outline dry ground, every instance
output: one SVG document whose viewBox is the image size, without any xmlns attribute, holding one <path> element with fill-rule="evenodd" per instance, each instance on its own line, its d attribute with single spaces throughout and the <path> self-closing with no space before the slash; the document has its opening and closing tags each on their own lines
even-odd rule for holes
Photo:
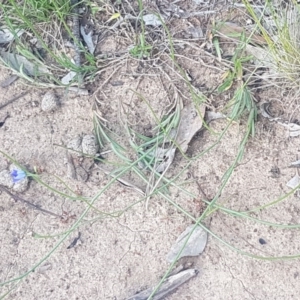
<svg viewBox="0 0 300 300">
<path fill-rule="evenodd" d="M 109 178 L 93 165 L 89 172 L 88 181 L 76 181 L 67 177 L 67 160 L 65 150 L 59 146 L 80 134 L 90 134 L 93 128 L 92 117 L 92 108 L 95 98 L 99 101 L 99 108 L 111 128 L 126 144 L 126 137 L 120 122 L 120 104 L 121 102 L 133 127 L 145 135 L 151 133 L 154 123 L 147 108 L 129 89 L 138 91 L 148 100 L 156 113 L 161 117 L 172 102 L 170 90 L 166 85 L 170 82 L 177 88 L 185 106 L 190 100 L 187 89 L 169 61 L 164 59 L 164 65 L 159 65 L 159 60 L 140 62 L 134 59 L 127 58 L 118 65 L 102 73 L 90 87 L 91 96 L 82 96 L 57 90 L 61 106 L 53 113 L 42 112 L 40 106 L 41 98 L 47 91 L 26 86 L 21 80 L 6 88 L 0 88 L 1 104 L 24 91 L 30 91 L 27 95 L 0 110 L 0 122 L 9 114 L 0 130 L 0 149 L 31 170 L 36 166 L 41 172 L 41 178 L 58 190 L 66 190 L 54 175 L 64 180 L 72 189 L 85 196 L 92 196 L 108 183 Z M 151 198 L 146 209 L 144 201 L 135 205 L 119 217 L 100 218 L 97 211 L 91 210 L 82 223 L 45 261 L 22 281 L 6 299 L 124 299 L 145 288 L 154 286 L 169 267 L 165 258 L 171 246 L 179 235 L 191 222 L 165 200 L 156 196 Z M 199 270 L 199 274 L 165 299 L 257 299 L 297 299 L 300 292 L 299 280 L 300 268 L 297 260 L 266 261 L 239 254 L 226 246 L 210 235 L 206 249 L 200 257 L 182 259 L 179 263 L 190 264 Z M 67 231 L 84 210 L 86 204 L 59 196 L 31 180 L 29 189 L 22 194 L 23 198 L 59 215 L 64 215 L 63 220 L 33 209 L 20 202 L 14 202 L 4 191 L 0 195 L 0 255 L 1 259 L 0 276 L 1 282 L 20 276 L 31 268 L 55 247 L 60 238 L 54 235 Z M 243 211 L 271 202 L 290 191 L 285 183 L 295 175 L 295 170 L 288 167 L 291 161 L 295 161 L 300 150 L 299 137 L 289 138 L 284 128 L 259 116 L 256 135 L 249 140 L 243 159 L 235 170 L 218 203 L 228 208 Z M 231 126 L 219 144 L 184 171 L 180 179 L 190 181 L 186 188 L 197 196 L 193 199 L 171 188 L 171 197 L 196 218 L 203 209 L 202 198 L 212 199 L 220 186 L 224 173 L 234 160 L 245 129 L 245 125 L 243 121 Z M 300 253 L 298 230 L 275 229 L 246 219 L 236 218 L 217 211 L 205 223 L 211 231 L 232 245 L 252 254 L 263 256 L 286 256 Z M 193 84 L 204 92 L 216 87 L 221 81 L 220 67 L 212 57 L 194 48 L 183 47 L 178 58 L 179 64 L 188 70 L 194 79 Z M 95 203 L 96 209 L 106 212 L 121 210 L 140 199 L 140 195 L 118 183 L 114 183 L 111 188 L 104 192 Z M 257 211 L 253 216 L 267 221 L 285 224 L 300 224 L 300 202 L 296 195 L 292 195 L 288 200 L 267 210 Z M 270 88 L 258 91 L 257 96 L 260 102 L 270 101 L 283 111 L 282 119 L 296 122 L 300 104 L 291 94 L 279 89 Z M 192 140 L 187 155 L 192 156 L 208 148 L 218 138 L 213 132 L 220 133 L 226 126 L 226 120 L 218 120 L 211 123 L 212 132 L 204 129 Z M 231 96 L 229 92 L 225 95 L 210 94 L 208 109 L 220 111 Z M 178 153 L 167 175 L 171 178 L 185 166 L 186 160 Z M 117 48 L 116 40 L 107 38 L 107 42 L 102 44 L 102 52 Z M 1 155 L 0 170 L 8 167 L 9 161 Z M 11 74 L 2 68 L 0 74 L 0 83 Z M 77 244 L 67 249 L 79 232 L 81 236 Z M 48 238 L 34 238 L 33 233 L 49 236 Z M 1 295 L 5 293 L 10 286 L 1 287 Z M 262 239 L 267 243 L 261 244 L 258 239 Z"/>
</svg>

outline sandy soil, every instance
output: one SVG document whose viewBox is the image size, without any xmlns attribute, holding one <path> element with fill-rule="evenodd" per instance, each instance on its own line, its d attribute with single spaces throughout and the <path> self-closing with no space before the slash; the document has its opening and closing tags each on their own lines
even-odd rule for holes
<svg viewBox="0 0 300 300">
<path fill-rule="evenodd" d="M 163 199 L 157 196 L 150 199 L 147 209 L 144 202 L 137 203 L 118 217 L 105 217 L 99 212 L 111 212 L 124 209 L 140 199 L 140 194 L 116 182 L 93 203 L 96 210 L 91 209 L 77 228 L 63 240 L 61 234 L 72 228 L 87 206 L 84 202 L 71 200 L 48 189 L 31 179 L 28 190 L 19 196 L 64 218 L 59 218 L 37 210 L 0 191 L 0 255 L 1 259 L 0 282 L 5 282 L 16 278 L 23 279 L 1 287 L 0 296 L 13 289 L 6 299 L 125 299 L 144 289 L 155 285 L 164 274 L 169 265 L 165 258 L 170 248 L 180 233 L 192 222 Z M 91 96 L 79 96 L 59 90 L 55 91 L 60 101 L 60 108 L 53 112 L 42 112 L 41 100 L 47 90 L 28 87 L 20 79 L 6 88 L 0 88 L 0 105 L 25 91 L 29 93 L 0 110 L 0 123 L 9 115 L 0 129 L 0 149 L 31 171 L 36 167 L 40 174 L 40 178 L 54 189 L 67 193 L 67 189 L 60 179 L 79 195 L 93 198 L 111 179 L 98 169 L 91 159 L 75 159 L 75 163 L 90 167 L 87 181 L 71 179 L 68 175 L 68 161 L 65 149 L 61 147 L 78 135 L 91 134 L 93 129 L 92 108 L 96 97 L 103 117 L 109 121 L 110 128 L 126 142 L 124 130 L 119 121 L 120 102 L 125 108 L 128 119 L 140 133 L 149 134 L 154 124 L 147 107 L 130 89 L 137 91 L 150 101 L 155 113 L 161 118 L 173 101 L 166 84 L 167 75 L 172 77 L 174 85 L 178 87 L 183 103 L 188 104 L 190 100 L 186 86 L 180 83 L 180 76 L 172 73 L 166 63 L 163 71 L 153 62 L 138 63 L 135 59 L 128 59 L 116 67 L 112 77 L 110 71 L 104 72 L 91 87 Z M 209 235 L 207 246 L 200 257 L 182 258 L 177 264 L 191 265 L 200 271 L 198 275 L 165 299 L 171 300 L 224 299 L 297 299 L 300 292 L 299 280 L 300 268 L 296 260 L 262 260 L 238 253 L 225 245 L 213 235 Z M 218 203 L 228 209 L 244 211 L 272 202 L 291 190 L 285 184 L 295 175 L 296 169 L 288 167 L 300 151 L 299 137 L 289 138 L 284 127 L 259 116 L 255 137 L 249 140 L 243 159 L 235 170 Z M 174 189 L 170 189 L 173 200 L 196 218 L 204 208 L 201 198 L 213 199 L 222 182 L 222 177 L 235 158 L 245 130 L 245 121 L 231 126 L 220 142 L 210 151 L 194 162 L 181 175 L 180 180 L 189 182 L 186 188 L 195 195 L 194 199 Z M 239 218 L 217 211 L 205 223 L 214 234 L 231 245 L 253 255 L 268 257 L 282 257 L 300 253 L 300 245 L 297 230 L 276 228 L 243 218 Z M 219 70 L 210 68 L 216 62 L 211 56 L 203 57 L 200 50 L 184 48 L 178 61 L 194 78 L 193 85 L 204 91 L 210 90 L 221 82 Z M 298 195 L 293 195 L 286 200 L 265 210 L 257 210 L 252 216 L 266 221 L 284 224 L 300 224 L 300 205 Z M 299 113 L 299 103 L 289 95 L 273 88 L 259 91 L 257 95 L 261 102 L 272 101 L 283 113 L 282 120 L 297 122 L 296 117 Z M 212 132 L 204 129 L 193 138 L 187 153 L 191 157 L 206 149 L 216 141 L 217 137 L 213 132 L 220 133 L 227 125 L 227 120 L 216 120 L 211 123 Z M 226 95 L 212 95 L 207 109 L 218 111 L 222 109 L 231 96 L 229 91 Z M 186 165 L 187 160 L 178 153 L 167 174 L 170 178 Z M 108 51 L 116 47 L 114 40 L 108 38 L 101 51 Z M 9 167 L 10 163 L 4 156 L 0 156 L 0 171 Z M 11 74 L 2 68 L 0 74 L 0 83 Z M 70 246 L 80 231 L 80 237 L 74 247 Z M 24 274 L 31 270 L 30 274 L 22 278 Z"/>
</svg>

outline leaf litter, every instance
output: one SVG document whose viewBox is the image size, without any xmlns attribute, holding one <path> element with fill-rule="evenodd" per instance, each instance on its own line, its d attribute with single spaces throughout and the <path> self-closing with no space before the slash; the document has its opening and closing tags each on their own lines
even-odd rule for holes
<svg viewBox="0 0 300 300">
<path fill-rule="evenodd" d="M 154 157 L 156 162 L 158 162 L 158 166 L 156 168 L 157 172 L 161 173 L 168 169 L 175 157 L 176 147 L 177 147 L 184 153 L 186 152 L 191 141 L 195 135 L 202 127 L 206 108 L 204 104 L 199 107 L 200 117 L 196 108 L 190 103 L 182 108 L 180 112 L 180 122 L 177 129 L 171 130 L 167 141 L 171 143 L 174 138 L 175 142 L 171 147 L 166 149 L 159 147 L 155 150 L 149 153 Z"/>
<path fill-rule="evenodd" d="M 0 28 L 0 44 L 3 44 L 8 43 L 14 40 L 15 38 L 15 36 L 20 37 L 25 31 L 21 29 L 16 29 L 14 33 L 12 33 L 9 29 L 4 27 L 5 28 Z"/>
<path fill-rule="evenodd" d="M 181 116 L 180 123 L 177 134 L 176 141 L 177 144 L 184 153 L 187 151 L 189 143 L 190 143 L 192 139 L 195 135 L 202 127 L 206 108 L 204 104 L 199 107 L 200 116 L 199 117 L 198 112 L 191 102 L 190 104 L 186 105 L 181 111 Z"/>
<path fill-rule="evenodd" d="M 80 27 L 80 31 L 82 38 L 83 36 L 84 42 L 85 42 L 90 53 L 93 54 L 96 48 L 93 41 L 93 30 L 90 30 L 87 34 L 84 27 L 84 26 L 81 25 Z"/>
<path fill-rule="evenodd" d="M 189 225 L 179 236 L 174 244 L 171 249 L 167 256 L 167 261 L 171 263 L 178 257 L 178 259 L 188 256 L 197 256 L 203 252 L 207 243 L 208 234 L 202 227 L 193 225 Z M 188 241 L 185 239 L 190 235 Z"/>
<path fill-rule="evenodd" d="M 288 181 L 286 185 L 292 189 L 295 189 L 298 185 L 299 187 L 300 181 L 300 177 L 298 173 L 298 171 L 296 171 L 296 173 L 294 177 L 290 180 Z"/>
<path fill-rule="evenodd" d="M 289 188 L 294 189 L 300 186 L 300 180 L 299 171 L 297 168 L 294 177 L 289 180 L 286 184 Z M 298 168 L 300 167 L 300 160 L 296 160 L 298 161 L 291 162 L 289 167 L 293 167 Z M 297 195 L 299 195 L 299 189 L 297 189 Z"/>
<path fill-rule="evenodd" d="M 289 137 L 298 137 L 300 134 L 300 125 L 296 124 L 298 123 L 288 122 L 284 122 L 280 121 L 281 119 L 281 117 L 273 117 L 269 109 L 271 104 L 267 102 L 263 103 L 262 103 L 260 107 L 261 113 L 262 116 L 271 121 L 275 121 L 278 124 L 286 128 Z"/>
<path fill-rule="evenodd" d="M 287 123 L 279 122 L 277 123 L 285 127 L 288 131 L 289 137 L 296 137 L 300 135 L 300 125 L 299 125 L 295 123 Z"/>
<path fill-rule="evenodd" d="M 3 51 L 0 51 L 0 56 L 4 63 L 10 67 L 11 68 L 18 72 L 25 73 L 26 75 L 33 76 L 41 76 L 47 74 L 52 74 L 49 70 L 43 63 L 35 64 L 31 62 L 23 56 L 21 56 L 21 55 Z"/>
<path fill-rule="evenodd" d="M 153 14 L 148 14 L 143 16 L 143 21 L 144 21 L 146 26 L 148 25 L 153 26 L 155 27 L 163 25 L 162 24 L 162 23 L 160 19 L 157 15 Z"/>
</svg>

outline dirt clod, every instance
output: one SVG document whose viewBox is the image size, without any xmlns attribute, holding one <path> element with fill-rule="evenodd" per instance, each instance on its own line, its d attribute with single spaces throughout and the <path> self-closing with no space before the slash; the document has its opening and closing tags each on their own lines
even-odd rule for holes
<svg viewBox="0 0 300 300">
<path fill-rule="evenodd" d="M 50 91 L 46 93 L 42 99 L 41 104 L 41 108 L 44 112 L 48 112 L 55 111 L 58 107 L 59 106 L 58 99 L 56 95 L 53 91 Z"/>
</svg>

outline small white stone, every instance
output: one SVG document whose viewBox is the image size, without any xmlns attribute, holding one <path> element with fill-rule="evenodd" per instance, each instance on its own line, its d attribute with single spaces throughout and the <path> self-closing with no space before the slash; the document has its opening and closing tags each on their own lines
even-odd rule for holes
<svg viewBox="0 0 300 300">
<path fill-rule="evenodd" d="M 82 140 L 82 149 L 83 153 L 88 155 L 95 156 L 97 153 L 99 149 L 99 145 L 98 144 L 95 136 L 93 135 L 85 135 Z"/>
<path fill-rule="evenodd" d="M 8 188 L 12 188 L 14 184 L 13 181 L 13 180 L 9 171 L 7 170 L 2 170 L 0 173 L 0 184 Z"/>
<path fill-rule="evenodd" d="M 71 149 L 75 151 L 79 151 L 77 152 L 73 152 L 73 151 L 71 152 L 79 156 L 82 156 L 82 153 L 80 152 L 83 152 L 82 145 L 82 140 L 81 136 L 78 136 L 72 140 L 67 144 L 67 148 Z"/>
<path fill-rule="evenodd" d="M 19 166 L 18 168 L 15 164 L 10 164 L 9 167 L 10 174 L 13 170 L 19 170 Z"/>
<path fill-rule="evenodd" d="M 252 20 L 248 18 L 246 21 L 246 25 L 252 25 L 253 24 Z"/>
<path fill-rule="evenodd" d="M 20 193 L 26 191 L 28 187 L 29 180 L 27 176 L 15 183 L 13 183 L 13 185 L 12 189 L 17 192 Z M 13 164 L 11 164 L 9 168 L 10 172 L 9 171 L 10 175 L 13 170 L 22 171 L 19 167 Z M 11 176 L 11 179 L 13 182 L 12 178 Z"/>
<path fill-rule="evenodd" d="M 29 181 L 28 177 L 26 177 L 22 179 L 13 185 L 13 190 L 20 193 L 26 191 L 28 187 L 28 183 Z"/>
<path fill-rule="evenodd" d="M 58 99 L 54 92 L 50 91 L 45 94 L 41 102 L 41 108 L 44 112 L 48 112 L 56 110 L 58 107 Z"/>
</svg>

